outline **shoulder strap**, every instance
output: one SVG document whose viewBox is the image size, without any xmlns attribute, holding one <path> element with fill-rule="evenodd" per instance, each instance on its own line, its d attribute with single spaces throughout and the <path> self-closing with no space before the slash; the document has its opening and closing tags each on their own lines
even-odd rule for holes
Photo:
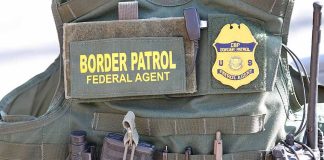
<svg viewBox="0 0 324 160">
<path fill-rule="evenodd" d="M 68 0 L 67 2 L 59 4 L 58 0 L 53 0 L 52 3 L 52 10 L 57 30 L 60 44 L 61 47 L 62 45 L 63 25 L 63 23 L 66 23 L 71 22 L 84 15 L 91 12 L 91 11 L 96 9 L 105 4 L 113 6 L 116 6 L 119 0 Z"/>
<path fill-rule="evenodd" d="M 52 7 L 53 13 L 58 30 L 59 34 L 59 38 L 61 42 L 62 36 L 62 24 L 65 23 L 71 22 L 82 16 L 103 5 L 116 6 L 119 0 L 68 0 L 67 2 L 60 4 L 57 0 L 53 0 L 53 4 Z M 259 9 L 279 17 L 283 17 L 283 24 L 282 28 L 283 42 L 286 43 L 288 35 L 290 20 L 293 8 L 294 0 L 260 0 L 262 1 L 256 0 L 241 0 L 248 4 Z"/>
<path fill-rule="evenodd" d="M 70 22 L 88 13 L 104 4 L 108 2 L 110 2 L 110 0 L 70 0 L 62 4 L 58 5 L 58 11 L 61 18 L 64 24 L 65 23 Z"/>
</svg>

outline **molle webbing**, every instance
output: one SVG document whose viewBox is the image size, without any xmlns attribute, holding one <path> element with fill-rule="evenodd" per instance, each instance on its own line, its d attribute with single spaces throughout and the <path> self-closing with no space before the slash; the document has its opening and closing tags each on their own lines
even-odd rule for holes
<svg viewBox="0 0 324 160">
<path fill-rule="evenodd" d="M 0 142 L 0 159 L 30 159 L 37 160 L 58 159 L 65 159 L 67 156 L 67 150 L 68 148 L 66 144 L 18 144 L 14 143 Z"/>
<path fill-rule="evenodd" d="M 225 134 L 249 134 L 258 132 L 263 131 L 264 127 L 264 119 L 265 115 L 256 115 L 254 116 L 242 116 L 232 117 L 210 118 L 150 118 L 136 117 L 136 127 L 139 134 L 149 136 L 159 136 L 182 135 L 208 135 L 215 134 L 217 130 Z M 102 113 L 95 113 L 92 124 L 92 128 L 99 131 L 122 132 L 122 126 L 113 124 L 118 124 L 122 121 L 124 116 L 122 114 Z"/>
<path fill-rule="evenodd" d="M 270 160 L 270 156 L 264 151 L 248 151 L 246 152 L 240 152 L 225 154 L 223 154 L 222 159 L 223 160 Z M 215 155 L 189 155 L 189 159 L 192 160 L 215 160 Z M 185 154 L 172 153 L 168 153 L 168 160 L 185 160 L 186 158 Z M 163 158 L 162 154 L 159 154 L 154 157 L 155 160 L 162 160 Z"/>
</svg>

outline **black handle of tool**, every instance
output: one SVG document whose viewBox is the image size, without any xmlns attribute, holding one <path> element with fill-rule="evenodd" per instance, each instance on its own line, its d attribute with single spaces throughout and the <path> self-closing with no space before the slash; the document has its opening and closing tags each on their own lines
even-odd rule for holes
<svg viewBox="0 0 324 160">
<path fill-rule="evenodd" d="M 319 61 L 318 63 L 319 57 L 319 48 L 320 38 L 321 30 L 320 32 L 321 20 L 321 14 L 322 5 L 317 2 L 316 1 L 313 5 L 314 9 L 313 16 L 313 26 L 312 37 L 311 58 L 310 78 L 309 103 L 308 107 L 307 126 L 307 144 L 311 149 L 316 150 L 318 149 L 318 126 L 317 107 L 316 109 L 318 98 L 318 75 Z"/>
</svg>

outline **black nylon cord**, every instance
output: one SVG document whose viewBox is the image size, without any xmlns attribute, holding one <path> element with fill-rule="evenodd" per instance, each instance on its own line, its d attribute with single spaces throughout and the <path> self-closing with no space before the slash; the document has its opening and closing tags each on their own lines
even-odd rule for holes
<svg viewBox="0 0 324 160">
<path fill-rule="evenodd" d="M 310 153 L 312 156 L 314 160 L 316 159 L 314 152 L 313 153 L 312 148 L 311 150 L 308 146 L 301 142 L 295 140 L 294 142 L 299 144 L 303 146 L 303 148 L 310 152 Z"/>
<path fill-rule="evenodd" d="M 303 92 L 304 105 L 303 108 L 303 114 L 300 126 L 299 127 L 295 133 L 294 136 L 297 136 L 305 129 L 306 125 L 306 108 L 307 110 L 306 103 L 306 93 L 305 84 L 302 73 L 305 75 L 307 80 L 307 85 L 309 85 L 309 81 L 307 73 L 305 68 L 303 64 L 293 51 L 288 48 L 285 44 L 282 44 L 283 48 L 287 51 L 292 59 L 293 59 L 294 63 L 296 66 L 299 73 L 299 77 L 302 84 Z M 301 71 L 300 67 L 302 68 L 302 72 Z"/>
<path fill-rule="evenodd" d="M 281 140 L 280 143 L 281 143 L 286 147 L 296 156 L 297 160 L 301 160 L 300 159 L 298 155 L 294 149 L 285 142 Z"/>
</svg>

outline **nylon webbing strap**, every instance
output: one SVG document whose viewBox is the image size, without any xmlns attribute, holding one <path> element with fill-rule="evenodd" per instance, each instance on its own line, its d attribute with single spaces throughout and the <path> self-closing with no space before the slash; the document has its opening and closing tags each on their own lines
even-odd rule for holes
<svg viewBox="0 0 324 160">
<path fill-rule="evenodd" d="M 61 4 L 57 7 L 58 9 L 58 11 L 63 22 L 63 23 L 70 22 L 86 14 L 100 6 L 112 0 L 70 0 L 66 2 L 62 4 Z"/>
<path fill-rule="evenodd" d="M 222 160 L 270 160 L 270 155 L 268 154 L 264 151 L 250 151 L 246 152 L 239 152 L 235 153 L 225 154 L 222 156 Z M 215 160 L 215 155 L 189 155 L 189 159 L 192 160 Z M 168 160 L 182 160 L 186 159 L 186 158 L 185 154 L 172 153 L 168 153 Z M 157 154 L 155 158 L 153 159 L 159 160 L 163 160 L 163 158 L 162 154 Z"/>
<path fill-rule="evenodd" d="M 136 1 L 131 1 L 129 2 L 119 2 L 118 5 L 118 14 L 119 20 L 125 20 L 138 19 L 138 2 Z"/>
<path fill-rule="evenodd" d="M 220 131 L 224 134 L 248 134 L 260 132 L 264 129 L 264 119 L 265 115 L 256 115 L 252 116 L 242 116 L 232 117 L 210 118 L 195 118 L 191 119 L 187 118 L 148 118 L 136 117 L 136 126 L 138 133 L 142 135 L 153 136 L 185 135 L 207 135 L 214 134 L 218 131 Z M 99 113 L 95 113 L 94 118 L 92 124 L 92 128 L 99 131 L 122 132 L 123 128 L 120 124 L 123 120 L 123 114 Z"/>
<path fill-rule="evenodd" d="M 0 142 L 0 159 L 31 159 L 35 160 L 52 159 L 64 159 L 67 157 L 68 149 L 67 145 L 63 144 L 46 144 L 40 145 L 42 144 L 20 144 L 4 142 Z"/>
</svg>

